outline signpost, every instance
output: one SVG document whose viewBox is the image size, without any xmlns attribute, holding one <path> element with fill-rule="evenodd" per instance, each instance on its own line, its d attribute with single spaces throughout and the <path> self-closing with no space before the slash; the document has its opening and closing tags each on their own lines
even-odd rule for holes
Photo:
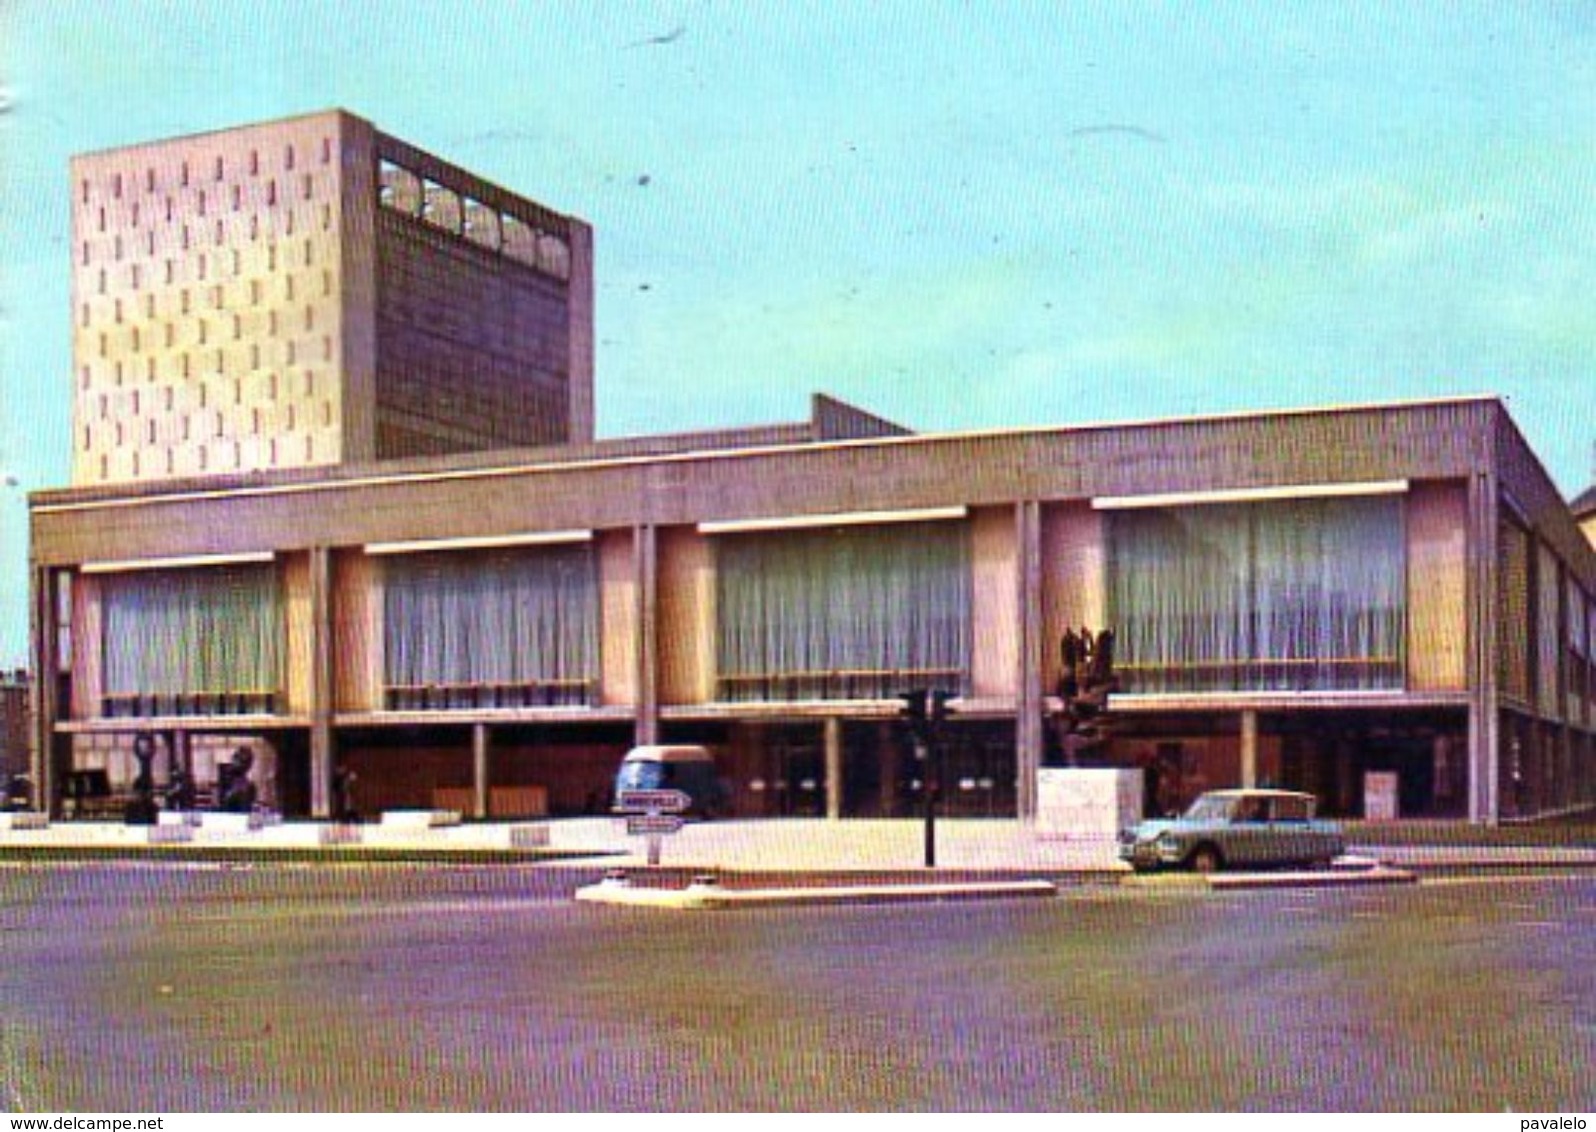
<svg viewBox="0 0 1596 1132">
<path fill-rule="evenodd" d="M 682 791 L 667 789 L 621 791 L 616 797 L 615 810 L 627 815 L 627 833 L 631 836 L 644 836 L 647 840 L 647 864 L 652 867 L 660 864 L 663 837 L 680 832 L 685 820 L 679 815 L 691 805 L 691 798 Z"/>
<path fill-rule="evenodd" d="M 627 815 L 627 833 L 632 836 L 645 835 L 666 835 L 678 833 L 686 823 L 681 816 L 672 814 Z"/>
</svg>

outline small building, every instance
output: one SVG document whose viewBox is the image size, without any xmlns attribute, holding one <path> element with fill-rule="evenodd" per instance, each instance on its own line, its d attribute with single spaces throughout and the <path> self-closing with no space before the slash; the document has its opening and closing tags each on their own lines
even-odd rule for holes
<svg viewBox="0 0 1596 1132">
<path fill-rule="evenodd" d="M 1596 483 L 1571 501 L 1570 510 L 1572 515 L 1592 544 L 1596 547 Z"/>
<path fill-rule="evenodd" d="M 30 713 L 30 683 L 27 672 L 19 669 L 13 672 L 0 672 L 0 788 L 15 776 L 29 774 L 32 762 L 30 751 L 32 732 Z"/>
</svg>

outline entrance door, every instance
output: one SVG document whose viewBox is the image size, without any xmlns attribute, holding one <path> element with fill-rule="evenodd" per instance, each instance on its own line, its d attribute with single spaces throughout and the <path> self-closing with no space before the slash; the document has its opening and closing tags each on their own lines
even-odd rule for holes
<svg viewBox="0 0 1596 1132">
<path fill-rule="evenodd" d="M 818 742 L 782 739 L 774 742 L 770 748 L 772 774 L 769 782 L 774 793 L 776 812 L 782 816 L 823 817 L 826 811 L 826 803 L 823 746 Z"/>
</svg>

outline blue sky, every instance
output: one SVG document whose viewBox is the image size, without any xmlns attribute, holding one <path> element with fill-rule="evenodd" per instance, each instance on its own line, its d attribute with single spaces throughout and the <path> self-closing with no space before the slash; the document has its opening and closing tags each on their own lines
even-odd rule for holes
<svg viewBox="0 0 1596 1132">
<path fill-rule="evenodd" d="M 596 226 L 598 427 L 603 436 L 802 418 L 810 390 L 823 389 L 922 429 L 1063 423 L 1475 393 L 1501 394 L 1562 491 L 1575 494 L 1596 474 L 1596 7 L 1582 4 L 1246 4 L 542 2 L 312 3 L 7 0 L 0 15 L 0 664 L 25 657 L 25 491 L 67 482 L 70 359 L 67 159 L 78 152 L 341 106 L 412 142 Z"/>
</svg>

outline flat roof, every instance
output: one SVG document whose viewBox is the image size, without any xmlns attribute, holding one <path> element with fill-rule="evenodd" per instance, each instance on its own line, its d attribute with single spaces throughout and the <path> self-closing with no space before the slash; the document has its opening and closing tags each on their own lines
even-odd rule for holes
<svg viewBox="0 0 1596 1132">
<path fill-rule="evenodd" d="M 241 134 L 281 127 L 290 124 L 319 118 L 350 119 L 372 125 L 368 120 L 345 109 L 333 107 L 244 123 L 199 130 L 82 151 L 71 155 L 71 160 L 96 159 L 143 150 L 151 150 L 172 145 L 190 144 L 230 134 Z"/>
<path fill-rule="evenodd" d="M 808 422 L 603 439 L 583 444 L 488 450 L 395 460 L 370 461 L 187 478 L 44 489 L 30 494 L 30 505 L 46 507 L 89 502 L 293 489 L 308 484 L 365 484 L 457 476 L 501 475 L 564 468 L 587 468 L 865 446 L 917 446 L 963 440 L 1059 436 L 1378 412 L 1400 412 L 1431 407 L 1503 403 L 1495 394 L 1323 406 L 1225 412 L 1176 417 L 1089 423 L 1020 426 L 819 439 Z"/>
</svg>

